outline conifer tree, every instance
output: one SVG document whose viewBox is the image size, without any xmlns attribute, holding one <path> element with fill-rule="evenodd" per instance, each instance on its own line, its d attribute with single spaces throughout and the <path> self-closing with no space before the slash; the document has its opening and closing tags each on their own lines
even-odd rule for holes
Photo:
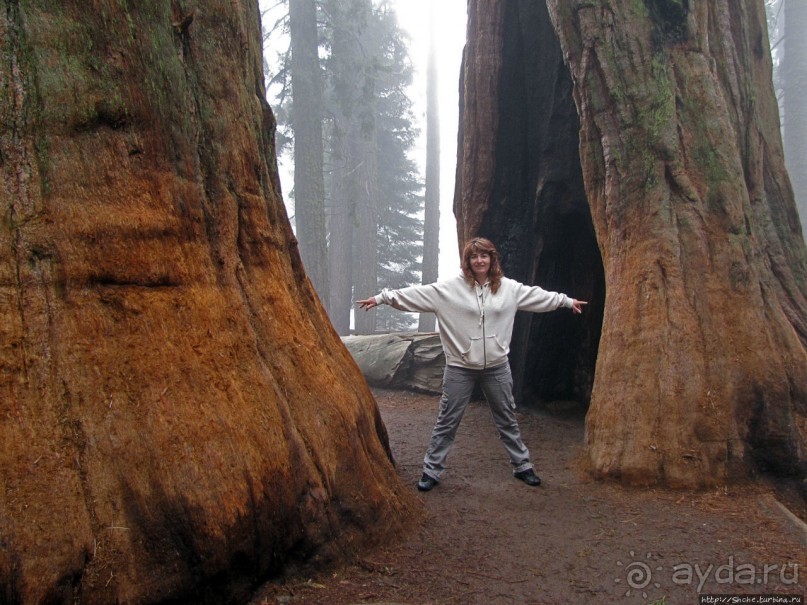
<svg viewBox="0 0 807 605">
<path fill-rule="evenodd" d="M 322 86 L 323 180 L 327 221 L 328 293 L 319 292 L 328 305 L 332 323 L 340 334 L 350 333 L 353 300 L 387 287 L 396 288 L 420 282 L 420 261 L 423 253 L 422 184 L 415 162 L 409 157 L 417 136 L 407 90 L 413 79 L 406 39 L 387 0 L 374 4 L 369 0 L 318 0 Z M 276 65 L 268 67 L 281 91 L 277 94 L 279 131 L 293 138 L 297 131 L 288 127 L 296 117 L 293 94 L 294 68 L 287 55 L 281 55 Z M 412 329 L 415 317 L 383 308 L 354 316 L 356 333 Z M 304 221 L 298 190 L 301 186 L 295 176 L 295 195 L 298 235 L 302 249 L 304 240 L 299 231 Z M 294 170 L 311 168 L 312 163 Z"/>
</svg>

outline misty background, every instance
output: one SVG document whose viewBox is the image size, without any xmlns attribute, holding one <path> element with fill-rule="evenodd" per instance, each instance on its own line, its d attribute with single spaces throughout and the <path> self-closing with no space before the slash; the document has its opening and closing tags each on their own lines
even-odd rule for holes
<svg viewBox="0 0 807 605">
<path fill-rule="evenodd" d="M 458 124 L 459 77 L 467 23 L 467 0 L 260 0 L 263 25 L 267 98 L 278 119 L 278 162 L 284 199 L 310 277 L 340 334 L 435 328 L 434 324 L 411 315 L 381 308 L 368 314 L 354 314 L 353 300 L 375 294 L 385 287 L 395 288 L 447 278 L 459 270 L 458 246 L 453 204 Z M 316 7 L 318 57 L 324 107 L 319 117 L 323 139 L 324 226 L 313 239 L 322 240 L 319 262 L 301 230 L 300 194 L 294 188 L 295 156 L 294 92 L 291 83 L 293 69 L 289 20 L 289 2 Z M 807 173 L 803 169 L 807 151 L 807 118 L 799 109 L 807 89 L 807 38 L 800 34 L 807 28 L 807 3 L 803 0 L 765 0 L 775 88 L 779 105 L 786 159 L 804 231 Z M 430 111 L 438 129 L 437 143 L 439 167 L 432 197 L 439 202 L 439 249 L 433 262 L 423 246 L 428 171 L 427 125 Z M 338 251 L 346 237 L 336 227 L 340 195 L 345 195 L 352 221 L 349 251 Z M 344 132 L 353 128 L 373 141 L 350 159 L 344 149 L 357 146 Z M 391 131 L 394 135 L 388 140 L 399 146 L 399 164 L 387 161 L 378 141 Z M 427 104 L 429 51 L 434 52 L 434 105 Z M 356 93 L 349 103 L 360 115 L 351 117 L 345 103 L 339 110 L 339 87 Z M 396 208 L 392 186 L 382 186 L 397 179 L 409 180 Z M 356 62 L 352 68 L 343 65 L 353 51 Z M 378 242 L 363 246 L 376 230 Z M 399 176 L 379 176 L 378 170 L 396 172 Z M 375 190 L 363 204 L 361 192 Z M 412 221 L 407 225 L 395 223 L 396 217 Z M 333 260 L 340 253 L 345 260 L 341 266 Z M 425 267 L 436 262 L 436 275 Z M 370 226 L 364 218 L 375 213 Z M 345 39 L 357 42 L 353 50 Z M 390 109 L 395 94 L 398 105 Z"/>
</svg>

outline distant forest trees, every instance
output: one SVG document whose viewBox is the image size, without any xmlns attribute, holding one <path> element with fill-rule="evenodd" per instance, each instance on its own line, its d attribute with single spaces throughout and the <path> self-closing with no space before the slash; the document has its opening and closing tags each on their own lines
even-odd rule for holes
<svg viewBox="0 0 807 605">
<path fill-rule="evenodd" d="M 802 0 L 765 0 L 774 72 L 774 83 L 779 107 L 786 164 L 792 184 L 803 231 L 807 231 L 807 172 L 803 168 L 807 162 L 807 114 L 804 110 L 804 100 L 807 96 L 807 38 L 803 35 L 807 27 L 807 3 Z"/>
<path fill-rule="evenodd" d="M 417 135 L 406 90 L 414 77 L 407 46 L 389 2 L 365 0 L 287 0 L 288 10 L 272 23 L 265 23 L 265 40 L 275 46 L 288 35 L 289 45 L 265 66 L 268 81 L 279 91 L 273 104 L 278 114 L 278 154 L 294 149 L 294 190 L 284 194 L 293 198 L 296 233 L 305 267 L 339 334 L 350 333 L 353 299 L 374 294 L 384 287 L 397 288 L 420 282 L 423 241 L 423 185 L 415 163 L 409 156 Z M 414 317 L 385 307 L 355 315 L 355 332 L 361 334 L 414 328 Z"/>
<path fill-rule="evenodd" d="M 422 271 L 422 284 L 437 282 L 439 273 L 440 205 L 440 151 L 438 90 L 436 58 L 433 4 L 430 4 L 429 23 L 430 42 L 426 75 L 426 91 L 427 101 L 425 193 L 424 214 L 424 237 Z M 435 331 L 437 318 L 431 313 L 420 313 L 418 331 L 423 332 Z"/>
<path fill-rule="evenodd" d="M 292 218 L 306 270 L 339 333 L 351 332 L 353 300 L 386 288 L 436 280 L 436 231 L 430 228 L 428 207 L 423 225 L 423 205 L 429 206 L 429 167 L 427 163 L 425 187 L 410 154 L 417 135 L 406 90 L 414 78 L 405 40 L 389 0 L 281 0 L 265 24 L 265 37 L 271 47 L 283 49 L 264 66 L 276 93 L 272 104 L 278 113 L 278 154 L 294 154 L 294 187 L 286 186 L 285 197 L 293 202 Z M 807 116 L 799 106 L 807 91 L 807 39 L 799 34 L 807 24 L 807 2 L 796 0 L 765 0 L 785 153 L 803 230 L 807 228 L 807 172 L 800 169 L 807 157 Z M 368 313 L 356 314 L 354 328 L 357 333 L 412 329 L 414 317 L 381 307 Z M 421 317 L 420 330 L 433 330 L 433 317 Z M 427 135 L 432 120 L 436 121 L 436 105 L 427 110 Z M 427 156 L 439 148 L 439 142 L 427 140 Z M 432 192 L 437 191 L 437 169 L 432 169 Z"/>
</svg>

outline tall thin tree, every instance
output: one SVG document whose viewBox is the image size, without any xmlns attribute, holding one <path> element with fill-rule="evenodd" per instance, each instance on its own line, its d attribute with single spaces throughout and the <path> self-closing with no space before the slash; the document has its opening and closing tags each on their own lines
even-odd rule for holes
<svg viewBox="0 0 807 605">
<path fill-rule="evenodd" d="M 329 238 L 329 260 L 330 274 L 334 278 L 330 280 L 329 299 L 329 316 L 337 334 L 346 335 L 350 333 L 353 265 L 352 260 L 353 225 L 355 218 L 355 204 L 350 191 L 349 180 L 351 160 L 353 156 L 350 143 L 334 121 L 331 144 L 335 147 L 331 157 L 331 168 L 328 207 L 329 220 L 328 224 Z"/>
<path fill-rule="evenodd" d="M 366 126 L 366 130 L 359 132 L 356 139 L 357 161 L 353 180 L 355 196 L 356 214 L 354 223 L 355 235 L 353 239 L 354 245 L 354 260 L 356 268 L 354 275 L 354 292 L 377 292 L 378 257 L 377 244 L 378 220 L 378 169 L 375 119 Z M 357 314 L 354 321 L 355 333 L 360 334 L 371 334 L 375 332 L 375 313 L 371 311 Z"/>
<path fill-rule="evenodd" d="M 438 85 L 434 36 L 434 4 L 430 4 L 429 22 L 430 34 L 426 81 L 427 104 L 426 109 L 426 160 L 424 238 L 422 268 L 422 284 L 434 283 L 438 279 L 439 260 L 440 180 L 439 176 L 440 168 L 439 107 L 438 100 Z M 420 314 L 418 328 L 420 332 L 434 331 L 436 322 L 433 314 Z"/>
<path fill-rule="evenodd" d="M 329 287 L 323 167 L 322 111 L 322 90 L 318 49 L 316 0 L 289 0 L 289 26 L 291 46 L 292 124 L 294 135 L 294 192 L 297 235 L 301 254 L 307 273 L 322 301 L 327 307 Z"/>
<path fill-rule="evenodd" d="M 804 34 L 807 29 L 807 3 L 803 0 L 784 0 L 784 25 L 783 54 L 781 66 L 783 89 L 783 136 L 785 159 L 793 186 L 794 194 L 800 217 L 803 233 L 807 228 L 807 173 L 804 169 L 807 158 L 807 115 L 803 110 L 804 100 L 807 96 L 807 38 Z"/>
<path fill-rule="evenodd" d="M 378 262 L 378 288 L 398 288 L 420 282 L 423 251 L 423 184 L 420 172 L 410 153 L 415 144 L 417 133 L 413 125 L 412 104 L 407 92 L 413 81 L 413 68 L 410 62 L 407 42 L 403 31 L 399 28 L 396 13 L 390 9 L 391 3 L 385 0 L 374 13 L 373 28 L 377 29 L 376 50 L 379 62 L 376 104 L 377 118 L 376 138 L 378 146 L 378 233 L 377 240 Z M 385 306 L 376 309 L 375 330 L 389 331 L 412 330 L 418 319 L 414 314 L 402 313 Z"/>
<path fill-rule="evenodd" d="M 320 102 L 324 194 L 328 236 L 327 257 L 329 289 L 326 297 L 332 322 L 341 335 L 350 332 L 353 291 L 372 292 L 383 287 L 397 288 L 419 282 L 422 251 L 422 185 L 414 163 L 407 155 L 415 140 L 410 101 L 406 92 L 413 78 L 405 40 L 390 1 L 350 0 L 318 0 L 317 10 L 322 98 Z M 278 141 L 294 141 L 293 123 L 295 116 L 288 98 L 305 95 L 293 90 L 291 53 L 282 54 L 272 82 L 281 86 L 277 96 L 279 130 Z M 413 318 L 383 310 L 357 316 L 356 331 L 369 333 L 377 329 L 412 329 Z M 315 163 L 307 161 L 296 173 L 298 190 L 313 184 L 301 175 Z M 305 209 L 301 204 L 297 214 L 301 239 L 305 232 Z M 279 136 L 292 129 L 291 136 Z"/>
<path fill-rule="evenodd" d="M 339 334 L 349 333 L 354 279 L 361 281 L 362 291 L 375 291 L 377 222 L 375 211 L 376 180 L 375 143 L 375 119 L 373 104 L 375 90 L 373 57 L 368 53 L 368 28 L 372 13 L 371 0 L 329 1 L 327 10 L 333 33 L 329 61 L 334 100 L 334 113 L 332 130 L 333 162 L 330 233 L 331 271 L 330 316 Z M 375 312 L 355 315 L 355 329 L 361 333 L 373 332 Z"/>
</svg>

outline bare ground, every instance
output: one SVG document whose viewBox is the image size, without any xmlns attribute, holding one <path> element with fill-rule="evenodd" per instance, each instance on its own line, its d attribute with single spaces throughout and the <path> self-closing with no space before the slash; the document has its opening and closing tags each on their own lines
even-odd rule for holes
<svg viewBox="0 0 807 605">
<path fill-rule="evenodd" d="M 583 439 L 583 415 L 561 405 L 554 413 L 519 413 L 521 429 L 544 485 L 533 489 L 514 479 L 485 402 L 475 402 L 468 407 L 442 482 L 430 492 L 419 495 L 426 512 L 402 541 L 365 553 L 360 559 L 334 568 L 297 568 L 257 592 L 249 605 L 302 604 L 343 605 L 513 604 L 562 605 L 572 603 L 698 605 L 700 595 L 755 595 L 744 603 L 792 601 L 763 601 L 761 595 L 803 596 L 807 582 L 807 535 L 802 522 L 789 509 L 804 518 L 803 501 L 791 490 L 756 484 L 698 493 L 626 488 L 590 480 L 581 470 L 580 450 Z M 438 397 L 401 391 L 374 390 L 402 479 L 413 491 L 421 472 L 421 462 L 436 415 Z"/>
</svg>

